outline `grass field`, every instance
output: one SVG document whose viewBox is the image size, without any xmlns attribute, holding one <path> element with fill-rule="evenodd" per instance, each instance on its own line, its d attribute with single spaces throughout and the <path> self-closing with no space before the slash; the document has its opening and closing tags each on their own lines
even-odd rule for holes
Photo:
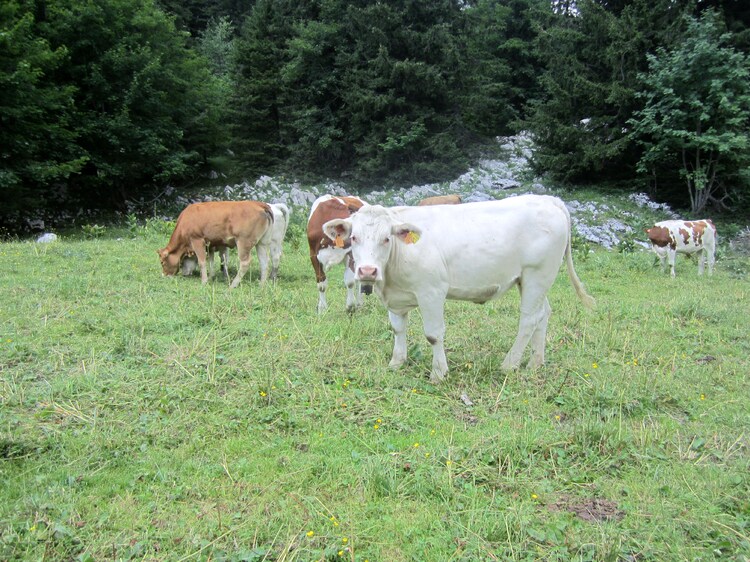
<svg viewBox="0 0 750 562">
<path fill-rule="evenodd" d="M 462 561 L 495 560 L 750 560 L 750 355 L 747 262 L 718 262 L 715 276 L 698 278 L 695 263 L 679 257 L 676 282 L 653 267 L 652 253 L 577 252 L 575 267 L 599 306 L 591 313 L 580 305 L 563 270 L 550 295 L 552 308 L 545 369 L 503 375 L 498 369 L 516 334 L 518 298 L 514 293 L 485 306 L 448 303 L 446 346 L 451 373 L 438 387 L 428 383 L 431 355 L 417 312 L 411 314 L 409 364 L 399 372 L 387 369 L 393 339 L 385 310 L 373 295 L 353 317 L 346 314 L 340 268 L 332 272 L 327 315 L 316 315 L 317 292 L 307 253 L 299 238 L 286 245 L 278 284 L 259 288 L 257 265 L 236 291 L 219 279 L 202 288 L 199 278 L 162 278 L 155 250 L 166 243 L 168 230 L 151 227 L 100 231 L 96 240 L 70 237 L 49 245 L 20 242 L 0 244 L 1 334 L 0 357 L 0 560 Z"/>
</svg>

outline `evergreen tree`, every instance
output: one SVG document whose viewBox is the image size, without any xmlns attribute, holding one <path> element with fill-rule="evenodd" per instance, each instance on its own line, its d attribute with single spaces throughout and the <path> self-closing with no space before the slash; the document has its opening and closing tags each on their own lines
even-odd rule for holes
<svg viewBox="0 0 750 562">
<path fill-rule="evenodd" d="M 67 56 L 66 47 L 51 48 L 48 42 L 35 34 L 33 12 L 18 2 L 5 2 L 0 7 L 0 207 L 5 214 L 34 205 L 55 194 L 48 188 L 51 184 L 62 181 L 80 170 L 86 161 L 86 155 L 76 144 L 78 133 L 75 126 L 74 87 L 60 85 L 50 80 L 50 75 L 63 64 Z"/>
<path fill-rule="evenodd" d="M 78 176 L 70 178 L 69 185 L 74 194 L 99 204 L 121 205 L 125 200 L 159 183 L 180 178 L 192 173 L 202 164 L 200 152 L 207 153 L 211 149 L 200 144 L 206 139 L 206 128 L 214 125 L 206 116 L 215 101 L 212 76 L 205 61 L 188 48 L 185 35 L 176 31 L 172 20 L 154 6 L 152 0 L 103 0 L 93 3 L 83 0 L 46 2 L 45 18 L 37 23 L 41 33 L 54 48 L 64 48 L 68 54 L 65 65 L 61 65 L 49 76 L 59 87 L 73 90 L 77 142 L 88 160 Z"/>
</svg>

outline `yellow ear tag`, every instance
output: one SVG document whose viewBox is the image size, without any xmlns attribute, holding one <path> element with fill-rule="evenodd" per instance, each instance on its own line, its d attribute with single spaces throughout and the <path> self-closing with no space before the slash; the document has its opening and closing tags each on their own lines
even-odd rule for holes
<svg viewBox="0 0 750 562">
<path fill-rule="evenodd" d="M 412 231 L 410 231 L 403 240 L 408 244 L 413 244 L 417 242 L 419 240 L 420 236 L 416 232 Z"/>
<path fill-rule="evenodd" d="M 344 242 L 341 236 L 339 235 L 338 234 L 335 238 L 334 243 L 337 248 L 343 248 L 344 246 Z"/>
</svg>

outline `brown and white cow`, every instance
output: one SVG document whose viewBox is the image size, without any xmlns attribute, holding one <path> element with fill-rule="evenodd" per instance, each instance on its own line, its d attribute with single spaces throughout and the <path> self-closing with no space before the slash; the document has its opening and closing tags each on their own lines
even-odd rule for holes
<svg viewBox="0 0 750 562">
<path fill-rule="evenodd" d="M 419 308 L 423 321 L 425 335 L 433 350 L 431 381 L 438 382 L 444 378 L 448 370 L 444 347 L 445 324 L 444 307 L 446 299 L 483 303 L 499 297 L 513 286 L 520 291 L 520 317 L 518 334 L 502 365 L 504 369 L 518 369 L 525 349 L 530 341 L 532 351 L 529 367 L 534 368 L 544 363 L 546 330 L 551 311 L 547 294 L 557 276 L 562 261 L 566 259 L 568 275 L 579 298 L 587 307 L 593 305 L 574 269 L 571 252 L 571 223 L 569 213 L 561 200 L 552 196 L 526 195 L 501 200 L 454 205 L 398 207 L 365 206 L 349 218 L 332 220 L 323 225 L 328 238 L 340 238 L 350 243 L 356 267 L 356 278 L 364 285 L 371 284 L 387 309 L 395 335 L 391 367 L 400 367 L 407 359 L 407 320 L 410 309 Z"/>
<path fill-rule="evenodd" d="M 462 202 L 461 197 L 456 194 L 452 194 L 448 195 L 445 195 L 428 197 L 421 200 L 417 205 L 418 206 L 443 205 L 448 204 L 461 204 Z"/>
<path fill-rule="evenodd" d="M 164 275 L 169 276 L 176 274 L 185 255 L 194 254 L 200 266 L 202 283 L 207 283 L 208 279 L 206 268 L 206 247 L 237 247 L 240 265 L 238 272 L 231 284 L 232 289 L 238 286 L 250 265 L 251 251 L 273 223 L 273 212 L 268 204 L 256 201 L 219 201 L 213 202 L 194 203 L 185 208 L 179 216 L 174 230 L 166 247 L 158 251 Z M 266 280 L 261 277 L 261 283 Z"/>
<path fill-rule="evenodd" d="M 319 294 L 318 313 L 323 313 L 327 308 L 326 294 L 327 286 L 327 271 L 332 267 L 346 260 L 346 265 L 344 275 L 344 283 L 347 289 L 346 309 L 351 312 L 361 303 L 362 296 L 357 289 L 350 252 L 350 244 L 342 240 L 330 239 L 325 235 L 322 228 L 324 223 L 332 219 L 341 218 L 346 218 L 355 213 L 366 203 L 357 197 L 351 196 L 341 196 L 323 195 L 313 203 L 308 221 L 307 234 L 312 265 L 315 272 Z"/>
<path fill-rule="evenodd" d="M 662 269 L 666 272 L 666 262 L 670 264 L 671 276 L 675 278 L 675 262 L 677 253 L 690 254 L 699 253 L 698 274 L 702 274 L 704 270 L 704 262 L 708 262 L 709 274 L 712 274 L 715 260 L 716 228 L 710 219 L 692 221 L 670 220 L 658 222 L 652 227 L 645 230 L 652 244 L 653 250 L 660 259 Z"/>
</svg>

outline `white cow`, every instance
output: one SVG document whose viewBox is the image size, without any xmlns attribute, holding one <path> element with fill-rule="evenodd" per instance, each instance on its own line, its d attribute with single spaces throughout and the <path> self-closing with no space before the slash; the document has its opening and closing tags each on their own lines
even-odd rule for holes
<svg viewBox="0 0 750 562">
<path fill-rule="evenodd" d="M 498 297 L 516 285 L 521 293 L 519 330 L 515 342 L 502 363 L 503 369 L 518 369 L 525 348 L 531 341 L 532 354 L 528 365 L 533 369 L 544 363 L 546 330 L 551 310 L 546 294 L 554 281 L 564 257 L 572 284 L 584 305 L 593 306 L 594 301 L 586 292 L 574 269 L 571 253 L 571 223 L 569 213 L 561 200 L 548 196 L 525 195 L 498 201 L 439 206 L 386 208 L 379 206 L 365 206 L 349 218 L 328 221 L 324 226 L 325 234 L 332 239 L 339 237 L 350 244 L 356 267 L 355 276 L 364 286 L 371 284 L 388 310 L 395 337 L 391 367 L 400 367 L 407 359 L 407 316 L 410 309 L 419 308 L 423 319 L 424 333 L 433 350 L 431 382 L 440 382 L 448 372 L 444 348 L 444 304 L 446 299 L 461 300 L 482 303 Z"/>
<path fill-rule="evenodd" d="M 271 267 L 270 277 L 274 282 L 277 278 L 280 260 L 282 255 L 283 243 L 288 226 L 291 212 L 285 204 L 281 203 L 270 204 L 274 217 L 274 221 L 265 234 L 258 243 L 257 247 L 257 251 L 261 272 L 263 278 L 263 272 L 268 270 L 269 257 L 270 255 Z"/>
<path fill-rule="evenodd" d="M 715 260 L 716 228 L 710 219 L 693 221 L 669 220 L 658 222 L 652 227 L 645 230 L 652 244 L 652 248 L 659 258 L 663 270 L 666 270 L 665 260 L 669 263 L 672 277 L 675 277 L 675 261 L 677 253 L 692 254 L 699 253 L 698 274 L 703 274 L 704 268 L 704 262 L 708 262 L 709 274 L 712 274 Z"/>
<path fill-rule="evenodd" d="M 271 264 L 270 278 L 274 281 L 277 279 L 279 266 L 283 248 L 283 242 L 289 222 L 290 211 L 284 203 L 269 204 L 273 214 L 273 222 L 258 242 L 256 248 L 262 283 L 269 277 L 269 260 Z M 227 246 L 220 246 L 208 245 L 208 262 L 210 270 L 210 276 L 213 276 L 214 260 L 214 251 L 219 251 L 222 270 L 225 278 L 229 279 Z M 198 261 L 194 253 L 182 258 L 181 267 L 182 276 L 190 276 L 197 269 Z"/>
</svg>

